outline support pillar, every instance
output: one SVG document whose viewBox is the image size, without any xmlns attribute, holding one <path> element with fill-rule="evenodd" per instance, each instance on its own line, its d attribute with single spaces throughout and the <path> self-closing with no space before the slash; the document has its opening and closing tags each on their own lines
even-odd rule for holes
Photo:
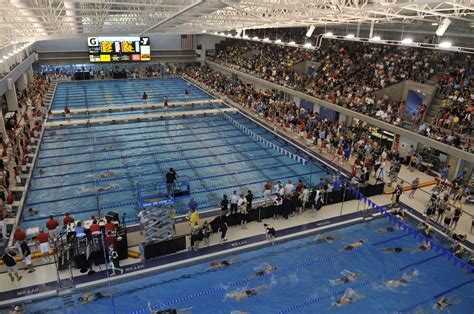
<svg viewBox="0 0 474 314">
<path fill-rule="evenodd" d="M 18 101 L 17 97 L 15 84 L 13 84 L 12 88 L 7 90 L 5 95 L 6 97 L 8 109 L 10 111 L 19 111 Z"/>
<path fill-rule="evenodd" d="M 27 82 L 28 84 L 32 83 L 34 79 L 33 75 L 33 71 L 32 66 L 29 66 L 26 72 L 27 76 Z"/>
<path fill-rule="evenodd" d="M 16 82 L 16 86 L 18 90 L 19 91 L 21 92 L 27 88 L 27 77 L 26 73 L 23 73 L 18 79 Z"/>
<path fill-rule="evenodd" d="M 1 135 L 4 141 L 6 141 L 7 137 L 6 129 L 5 127 L 4 118 L 2 114 L 0 114 L 0 129 Z"/>
</svg>

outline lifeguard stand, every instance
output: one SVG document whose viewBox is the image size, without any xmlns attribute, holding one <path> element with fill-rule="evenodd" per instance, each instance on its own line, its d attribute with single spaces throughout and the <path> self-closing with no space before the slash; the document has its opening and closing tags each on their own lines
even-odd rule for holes
<svg viewBox="0 0 474 314">
<path fill-rule="evenodd" d="M 187 180 L 181 180 L 172 186 L 168 186 L 164 183 L 152 181 L 141 182 L 137 184 L 137 196 L 140 209 L 143 210 L 143 216 L 147 222 L 144 225 L 144 235 L 146 243 L 154 242 L 158 242 L 169 239 L 175 235 L 174 224 L 174 200 L 186 197 L 190 195 L 190 187 Z"/>
</svg>

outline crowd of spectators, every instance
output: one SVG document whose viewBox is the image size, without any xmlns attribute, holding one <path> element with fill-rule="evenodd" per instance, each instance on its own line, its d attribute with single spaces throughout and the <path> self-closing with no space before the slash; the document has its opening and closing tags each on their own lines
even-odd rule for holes
<svg viewBox="0 0 474 314">
<path fill-rule="evenodd" d="M 188 67 L 182 70 L 183 75 L 193 81 L 200 84 L 209 89 L 228 97 L 244 108 L 251 110 L 274 126 L 275 130 L 290 133 L 295 136 L 299 136 L 308 146 L 315 148 L 321 153 L 327 153 L 334 163 L 349 165 L 351 170 L 351 185 L 358 186 L 367 183 L 373 177 L 372 182 L 384 182 L 394 187 L 393 194 L 397 204 L 403 191 L 399 176 L 402 164 L 408 165 L 408 169 L 412 172 L 415 168 L 423 169 L 425 152 L 416 152 L 413 145 L 406 150 L 400 150 L 396 143 L 390 148 L 378 138 L 373 136 L 371 127 L 360 122 L 351 125 L 332 121 L 311 110 L 300 108 L 293 101 L 286 101 L 279 95 L 269 90 L 256 90 L 249 84 L 243 82 L 234 76 L 227 76 L 206 66 L 201 67 Z M 460 198 L 469 194 L 463 187 L 466 173 L 462 172 L 451 184 L 441 184 L 448 195 L 454 195 L 453 211 L 461 212 Z M 413 198 L 420 182 L 418 177 L 412 183 L 407 182 L 412 189 L 409 198 Z M 441 177 L 441 182 L 448 177 L 449 166 L 444 165 L 440 171 Z M 446 227 L 451 232 L 457 227 L 455 225 Z M 434 189 L 434 195 L 439 198 L 440 192 Z M 325 177 L 320 184 L 325 184 Z"/>
<path fill-rule="evenodd" d="M 404 101 L 394 101 L 385 96 L 378 100 L 373 92 L 406 80 L 425 82 L 441 69 L 452 63 L 452 58 L 434 50 L 371 44 L 367 43 L 333 41 L 329 40 L 318 50 L 307 50 L 299 48 L 247 41 L 239 41 L 218 52 L 214 60 L 230 67 L 272 82 L 297 90 L 327 101 L 385 121 L 399 126 L 418 128 L 419 133 L 469 151 L 472 149 L 468 136 L 461 137 L 421 123 L 426 112 L 426 106 L 421 106 L 414 115 L 408 115 Z M 469 75 L 470 71 L 457 71 L 451 84 L 444 88 L 457 96 L 457 102 L 465 106 L 464 100 L 470 97 L 469 92 L 462 88 L 463 84 L 470 84 Z M 317 65 L 313 72 L 303 73 L 294 70 L 292 66 L 303 61 L 315 61 Z M 470 133 L 471 124 L 462 122 L 463 130 Z M 463 121 L 470 119 L 470 114 Z"/>
<path fill-rule="evenodd" d="M 443 95 L 443 100 L 439 111 L 433 121 L 434 125 L 453 131 L 452 136 L 457 135 L 453 132 L 460 133 L 462 137 L 470 138 L 472 131 L 473 122 L 472 115 L 472 110 L 474 110 L 474 85 L 472 63 L 470 56 L 467 56 L 459 66 L 455 61 L 450 62 L 451 66 L 442 74 L 437 77 L 437 81 L 439 93 Z"/>
<path fill-rule="evenodd" d="M 41 76 L 37 76 L 34 80 L 21 95 L 21 99 L 20 103 L 29 107 L 21 112 L 17 112 L 5 123 L 6 131 L 0 138 L 1 151 L 0 168 L 0 232 L 2 236 L 0 239 L 5 238 L 4 218 L 15 215 L 13 208 L 14 196 L 11 187 L 14 185 L 21 186 L 23 183 L 21 175 L 28 172 L 28 154 L 32 152 L 34 144 L 39 140 L 40 134 L 44 120 L 43 116 L 45 109 L 45 105 L 43 101 L 43 97 L 49 85 L 49 81 Z"/>
</svg>

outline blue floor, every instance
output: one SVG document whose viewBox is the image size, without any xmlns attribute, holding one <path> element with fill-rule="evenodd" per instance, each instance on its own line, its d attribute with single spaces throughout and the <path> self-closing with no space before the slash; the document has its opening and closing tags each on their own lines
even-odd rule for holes
<svg viewBox="0 0 474 314">
<path fill-rule="evenodd" d="M 50 128 L 46 130 L 33 174 L 32 180 L 24 208 L 39 208 L 39 215 L 30 216 L 26 210 L 22 218 L 23 227 L 42 226 L 50 214 L 60 218 L 67 210 L 76 219 L 83 220 L 97 214 L 99 208 L 102 215 L 110 210 L 126 214 L 126 222 L 137 222 L 137 183 L 152 180 L 163 182 L 166 171 L 171 167 L 175 168 L 180 178 L 190 181 L 191 195 L 198 203 L 199 211 L 218 207 L 223 194 L 230 194 L 236 189 L 239 194 L 251 189 L 258 200 L 262 195 L 262 187 L 266 180 L 273 182 L 302 179 L 307 184 L 318 182 L 326 173 L 325 166 L 315 160 L 304 165 L 255 140 L 243 131 L 220 115 L 166 118 L 162 120 L 72 127 Z M 294 148 L 239 114 L 231 114 L 233 118 L 249 130 L 291 152 L 296 152 Z M 176 212 L 184 215 L 189 197 L 176 202 Z M 104 82 L 82 82 L 78 84 L 100 85 Z M 134 84 L 141 81 L 123 81 L 119 84 Z M 302 157 L 310 159 L 302 153 L 297 153 Z M 172 78 L 173 82 L 185 82 Z M 163 81 L 149 80 L 153 83 Z"/>
</svg>

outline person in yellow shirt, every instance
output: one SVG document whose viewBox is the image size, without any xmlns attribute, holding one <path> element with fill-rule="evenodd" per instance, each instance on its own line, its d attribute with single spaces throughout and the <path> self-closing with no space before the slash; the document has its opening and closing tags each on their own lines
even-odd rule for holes
<svg viewBox="0 0 474 314">
<path fill-rule="evenodd" d="M 197 210 L 192 208 L 191 210 L 190 219 L 189 217 L 191 228 L 194 229 L 199 228 L 200 226 L 200 218 L 199 213 L 196 211 Z"/>
</svg>

